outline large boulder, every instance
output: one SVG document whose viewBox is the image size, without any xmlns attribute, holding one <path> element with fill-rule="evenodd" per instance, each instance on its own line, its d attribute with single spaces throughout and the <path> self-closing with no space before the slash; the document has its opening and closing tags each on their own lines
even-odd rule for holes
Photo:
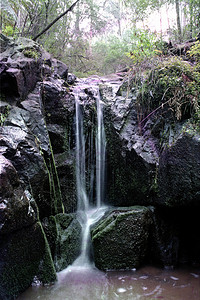
<svg viewBox="0 0 200 300">
<path fill-rule="evenodd" d="M 30 194 L 27 190 L 23 190 L 18 177 L 16 170 L 10 161 L 6 159 L 3 155 L 0 155 L 0 234 L 9 234 L 24 227 L 32 225 L 36 222 L 38 217 L 35 203 Z"/>
<path fill-rule="evenodd" d="M 13 232 L 12 234 L 6 235 L 0 235 L 0 298 L 4 300 L 14 300 L 17 296 L 31 285 L 35 276 L 37 276 L 41 282 L 46 283 L 54 282 L 56 279 L 56 273 L 47 243 L 41 226 L 38 222 L 32 225 Z"/>
<path fill-rule="evenodd" d="M 154 187 L 154 183 L 156 175 L 156 170 L 159 159 L 158 140 L 152 136 L 149 128 L 146 128 L 145 132 L 142 132 L 138 122 L 138 117 L 136 107 L 136 99 L 135 92 L 128 91 L 127 82 L 122 83 L 119 81 L 117 86 L 116 81 L 112 84 L 106 83 L 100 86 L 100 92 L 105 103 L 104 112 L 104 119 L 107 144 L 107 196 L 106 203 L 116 206 L 146 205 L 150 204 L 155 191 Z"/>
<path fill-rule="evenodd" d="M 6 300 L 13 299 L 31 284 L 35 276 L 38 276 L 43 283 L 48 283 L 56 280 L 56 275 L 53 263 L 46 239 L 41 225 L 38 221 L 38 210 L 34 200 L 28 191 L 22 188 L 17 172 L 11 162 L 2 155 L 0 155 L 0 298 Z"/>
<path fill-rule="evenodd" d="M 95 264 L 100 270 L 119 269 L 129 269 L 136 268 L 144 262 L 148 247 L 149 232 L 151 221 L 150 211 L 147 207 L 137 206 L 136 207 L 122 208 L 111 210 L 107 216 L 96 225 L 92 229 L 91 233 Z"/>
<path fill-rule="evenodd" d="M 34 100 L 31 101 L 23 101 L 23 108 L 14 106 L 10 107 L 8 115 L 4 123 L 4 126 L 0 127 L 0 152 L 11 161 L 17 172 L 20 180 L 24 189 L 28 189 L 33 195 L 38 205 L 41 206 L 41 215 L 45 212 L 51 214 L 51 201 L 49 201 L 50 190 L 48 180 L 48 170 L 45 163 L 44 154 L 46 152 L 46 156 L 50 155 L 48 133 L 40 110 L 39 103 Z M 43 203 L 41 203 L 41 199 L 44 199 Z M 35 92 L 37 94 L 37 88 Z"/>
<path fill-rule="evenodd" d="M 43 219 L 42 224 L 49 244 L 55 267 L 58 272 L 66 268 L 79 256 L 81 247 L 81 235 L 82 229 L 80 224 L 76 217 L 76 213 L 67 214 L 61 213 L 51 217 Z"/>
<path fill-rule="evenodd" d="M 29 92 L 33 90 L 36 84 L 41 78 L 41 74 L 42 66 L 41 62 L 42 56 L 42 50 L 39 45 L 31 40 L 23 38 L 14 39 L 12 38 L 6 38 L 1 34 L 1 38 L 4 42 L 4 47 L 2 47 L 1 51 L 0 70 L 1 90 L 5 95 L 8 101 L 12 103 L 23 100 L 27 96 Z"/>
<path fill-rule="evenodd" d="M 171 207 L 198 205 L 200 205 L 200 135 L 198 131 L 191 125 L 187 124 L 179 130 L 179 134 L 174 138 L 172 143 L 167 146 L 162 152 L 160 156 L 159 166 L 158 171 L 158 190 L 159 194 L 158 203 L 164 205 Z"/>
</svg>

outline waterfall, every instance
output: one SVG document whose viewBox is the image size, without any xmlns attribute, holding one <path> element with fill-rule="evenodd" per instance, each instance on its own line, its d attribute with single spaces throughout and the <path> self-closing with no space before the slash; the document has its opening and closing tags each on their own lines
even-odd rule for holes
<svg viewBox="0 0 200 300">
<path fill-rule="evenodd" d="M 101 203 L 104 195 L 105 177 L 105 148 L 106 150 L 105 135 L 103 119 L 102 106 L 101 102 L 99 90 L 98 89 L 97 100 L 97 118 L 98 122 L 97 126 L 96 147 L 96 177 L 97 205 L 98 209 L 101 205 Z"/>
<path fill-rule="evenodd" d="M 104 126 L 103 119 L 103 109 L 98 86 L 96 84 L 92 86 L 90 81 L 89 85 L 85 83 L 74 88 L 74 92 L 76 107 L 76 177 L 77 199 L 78 204 L 77 209 L 77 215 L 82 227 L 82 238 L 81 253 L 79 257 L 74 261 L 73 266 L 76 267 L 89 267 L 93 264 L 90 260 L 91 241 L 90 240 L 90 226 L 96 222 L 102 217 L 106 210 L 106 207 L 102 205 L 104 198 L 105 172 L 105 159 L 106 147 Z M 81 97 L 86 98 L 85 90 L 90 89 L 93 97 L 96 101 L 97 123 L 95 143 L 95 148 L 93 145 L 93 135 L 92 133 L 88 145 L 89 149 L 88 152 L 90 156 L 88 159 L 88 165 L 90 176 L 90 180 L 86 180 L 86 143 L 84 133 L 84 128 L 83 107 L 81 104 Z M 93 191 L 94 182 L 96 182 L 96 202 L 94 206 L 89 202 L 90 198 L 87 191 L 86 182 L 90 184 L 90 190 Z M 94 167 L 92 156 L 94 148 L 96 150 L 95 155 L 96 163 Z M 96 180 L 94 180 L 94 168 L 96 165 Z"/>
<path fill-rule="evenodd" d="M 87 199 L 86 189 L 85 168 L 85 141 L 83 131 L 83 119 L 82 114 L 80 109 L 79 98 L 79 91 L 78 89 L 73 93 L 75 93 L 76 113 L 76 181 L 77 195 L 78 211 L 87 211 L 89 207 L 88 198 Z"/>
</svg>

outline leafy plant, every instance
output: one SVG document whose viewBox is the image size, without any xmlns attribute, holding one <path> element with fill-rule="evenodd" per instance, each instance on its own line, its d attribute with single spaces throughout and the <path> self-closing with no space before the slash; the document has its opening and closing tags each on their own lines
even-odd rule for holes
<svg viewBox="0 0 200 300">
<path fill-rule="evenodd" d="M 7 118 L 9 114 L 10 110 L 8 104 L 4 109 L 4 111 L 2 112 L 0 112 L 0 126 L 3 126 L 5 121 L 6 121 Z"/>
<path fill-rule="evenodd" d="M 7 36 L 13 36 L 14 32 L 14 30 L 13 26 L 9 25 L 7 25 L 2 29 L 2 33 Z"/>
<path fill-rule="evenodd" d="M 145 75 L 144 81 L 137 98 L 138 107 L 143 111 L 143 118 L 142 122 L 154 113 L 163 114 L 167 117 L 175 116 L 176 119 L 179 120 L 193 116 L 199 111 L 200 103 L 200 70 L 196 67 L 191 66 L 190 64 L 177 57 L 171 57 L 160 62 L 150 71 Z"/>
<path fill-rule="evenodd" d="M 190 50 L 188 50 L 187 55 L 188 53 L 189 57 L 194 59 L 198 62 L 200 63 L 200 41 L 196 41 L 194 45 L 192 46 Z"/>
<path fill-rule="evenodd" d="M 161 49 L 160 51 L 161 45 L 160 46 L 158 42 L 158 40 L 156 34 L 152 33 L 148 30 L 146 30 L 134 29 L 131 36 L 132 42 L 132 46 L 130 52 L 127 53 L 127 56 L 130 57 L 134 65 L 137 64 L 141 64 L 144 60 L 162 53 Z M 159 50 L 158 47 L 158 45 L 159 46 Z"/>
<path fill-rule="evenodd" d="M 25 49 L 24 51 L 23 49 L 23 53 L 26 57 L 36 59 L 36 60 L 40 57 L 40 53 L 34 49 Z"/>
</svg>

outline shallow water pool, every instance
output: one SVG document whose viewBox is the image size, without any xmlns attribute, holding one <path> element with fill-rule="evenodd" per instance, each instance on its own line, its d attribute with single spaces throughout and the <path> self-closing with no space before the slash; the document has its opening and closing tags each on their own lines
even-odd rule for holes
<svg viewBox="0 0 200 300">
<path fill-rule="evenodd" d="M 161 269 L 149 266 L 137 270 L 125 271 L 118 271 L 102 272 L 93 268 L 68 268 L 58 274 L 58 281 L 56 284 L 49 286 L 33 286 L 26 290 L 17 300 L 34 300 L 38 299 L 43 300 L 126 300 L 143 300 L 147 299 L 151 300 L 155 299 L 178 300 L 200 300 L 200 269 L 194 269 L 190 268 L 171 270 Z"/>
</svg>

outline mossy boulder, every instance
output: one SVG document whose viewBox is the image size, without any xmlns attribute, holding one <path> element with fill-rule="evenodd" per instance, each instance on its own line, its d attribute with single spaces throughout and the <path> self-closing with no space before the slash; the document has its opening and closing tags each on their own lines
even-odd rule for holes
<svg viewBox="0 0 200 300">
<path fill-rule="evenodd" d="M 158 202 L 159 204 L 166 205 L 170 207 L 176 207 L 196 205 L 200 205 L 200 135 L 197 129 L 191 125 L 187 124 L 180 130 L 179 134 L 172 143 L 167 146 L 161 153 L 158 171 L 158 191 L 159 195 Z"/>
<path fill-rule="evenodd" d="M 36 275 L 44 284 L 56 281 L 56 275 L 51 256 L 50 255 L 40 223 L 35 223 L 33 225 L 14 232 L 9 235 L 0 235 L 0 298 L 4 300 L 9 300 L 14 299 L 30 285 Z"/>
<path fill-rule="evenodd" d="M 94 227 L 91 232 L 95 265 L 102 270 L 129 269 L 136 268 L 144 262 L 148 247 L 148 240 L 151 221 L 150 212 L 148 208 L 141 206 L 135 206 L 128 208 L 121 208 L 110 211 L 107 216 L 96 225 Z"/>
<path fill-rule="evenodd" d="M 56 227 L 57 229 L 57 235 L 55 255 L 54 259 L 55 261 L 56 271 L 60 271 L 67 267 L 68 265 L 72 264 L 75 259 L 79 256 L 81 247 L 81 226 L 79 222 L 76 217 L 76 214 L 59 214 L 55 216 Z"/>
</svg>

